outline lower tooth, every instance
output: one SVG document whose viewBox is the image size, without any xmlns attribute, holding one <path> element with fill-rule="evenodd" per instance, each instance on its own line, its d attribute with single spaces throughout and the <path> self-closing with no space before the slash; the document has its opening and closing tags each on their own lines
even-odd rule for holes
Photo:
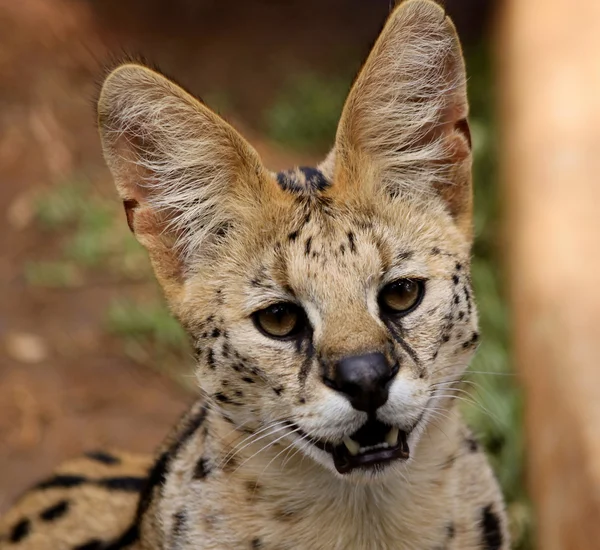
<svg viewBox="0 0 600 550">
<path fill-rule="evenodd" d="M 387 434 L 385 439 L 386 443 L 390 446 L 394 446 L 398 443 L 399 428 L 392 428 Z"/>
<path fill-rule="evenodd" d="M 358 454 L 361 450 L 359 444 L 355 441 L 349 437 L 345 437 L 343 441 L 350 454 L 354 456 Z"/>
</svg>

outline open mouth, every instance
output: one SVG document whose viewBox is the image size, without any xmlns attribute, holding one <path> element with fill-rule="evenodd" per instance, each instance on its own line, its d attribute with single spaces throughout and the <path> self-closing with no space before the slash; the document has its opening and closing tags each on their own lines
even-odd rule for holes
<svg viewBox="0 0 600 550">
<path fill-rule="evenodd" d="M 336 445 L 310 438 L 311 443 L 332 455 L 335 467 L 341 475 L 360 468 L 367 469 L 380 466 L 398 459 L 405 460 L 409 458 L 410 453 L 407 441 L 408 434 L 396 427 L 389 426 L 375 419 L 370 420 L 351 436 L 346 436 L 341 444 Z"/>
</svg>

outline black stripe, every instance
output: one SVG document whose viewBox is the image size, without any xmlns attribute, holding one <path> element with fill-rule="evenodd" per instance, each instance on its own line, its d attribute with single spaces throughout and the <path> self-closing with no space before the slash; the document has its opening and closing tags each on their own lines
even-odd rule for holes
<svg viewBox="0 0 600 550">
<path fill-rule="evenodd" d="M 422 367 L 421 363 L 416 353 L 412 347 L 404 340 L 396 326 L 390 322 L 386 323 L 394 339 L 411 358 L 417 367 L 420 368 Z"/>
<path fill-rule="evenodd" d="M 74 475 L 57 475 L 49 479 L 40 483 L 33 488 L 39 490 L 53 488 L 71 488 L 82 484 L 88 481 L 88 479 L 82 476 Z"/>
<path fill-rule="evenodd" d="M 134 492 L 141 491 L 146 481 L 146 478 L 130 476 L 114 477 L 95 479 L 90 479 L 83 476 L 71 475 L 58 475 L 40 483 L 33 488 L 37 490 L 42 490 L 54 488 L 71 488 L 85 484 L 93 484 L 111 490 L 116 490 L 130 492 Z"/>
<path fill-rule="evenodd" d="M 147 478 L 143 477 L 129 476 L 105 478 L 94 482 L 96 484 L 102 487 L 112 490 L 116 490 L 128 492 L 139 492 L 144 488 Z"/>
<path fill-rule="evenodd" d="M 138 541 L 139 537 L 139 530 L 137 524 L 133 524 L 128 530 L 123 533 L 123 535 L 114 541 L 108 544 L 103 550 L 120 550 L 126 548 L 131 545 Z"/>
<path fill-rule="evenodd" d="M 157 485 L 162 485 L 165 481 L 168 468 L 172 457 L 177 454 L 180 449 L 202 424 L 206 416 L 206 408 L 203 404 L 199 411 L 190 415 L 189 410 L 184 414 L 183 422 L 187 424 L 184 429 L 166 451 L 161 454 L 156 461 L 150 473 L 149 477 L 141 495 L 136 514 L 136 525 L 139 526 L 144 515 L 151 503 L 154 490 Z M 192 410 L 197 405 L 193 404 Z"/>
<path fill-rule="evenodd" d="M 91 459 L 106 465 L 118 465 L 121 461 L 120 459 L 110 454 L 103 451 L 92 451 L 94 452 L 89 452 L 84 455 Z"/>
<path fill-rule="evenodd" d="M 40 519 L 44 521 L 52 521 L 59 518 L 65 514 L 68 510 L 69 506 L 69 501 L 65 500 L 61 500 L 56 504 L 42 511 L 39 515 Z"/>
</svg>

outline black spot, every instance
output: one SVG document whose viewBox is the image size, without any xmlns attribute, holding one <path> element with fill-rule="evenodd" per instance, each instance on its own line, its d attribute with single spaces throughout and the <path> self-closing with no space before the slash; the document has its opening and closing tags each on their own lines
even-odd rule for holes
<svg viewBox="0 0 600 550">
<path fill-rule="evenodd" d="M 211 348 L 209 349 L 208 350 L 206 359 L 208 367 L 215 370 L 216 366 L 214 358 L 214 352 L 212 348 Z"/>
<path fill-rule="evenodd" d="M 242 391 L 240 390 L 235 390 L 235 395 L 238 397 L 242 398 L 244 395 Z"/>
<path fill-rule="evenodd" d="M 461 263 L 459 262 L 457 262 L 455 266 L 456 270 L 458 271 L 462 270 L 462 266 L 463 267 Z"/>
<path fill-rule="evenodd" d="M 500 550 L 503 543 L 503 536 L 499 516 L 493 511 L 493 507 L 491 504 L 482 509 L 481 526 L 482 524 L 482 541 L 484 550 Z"/>
<path fill-rule="evenodd" d="M 449 523 L 446 528 L 447 539 L 452 540 L 455 536 L 456 532 L 455 527 L 453 523 Z"/>
<path fill-rule="evenodd" d="M 457 275 L 453 275 L 452 280 L 454 285 L 458 285 L 459 283 L 459 277 Z"/>
<path fill-rule="evenodd" d="M 106 547 L 102 540 L 96 539 L 91 539 L 91 540 L 81 545 L 74 547 L 73 550 L 105 550 Z"/>
<path fill-rule="evenodd" d="M 411 251 L 409 252 L 402 252 L 397 255 L 397 259 L 400 261 L 404 261 L 408 260 L 412 258 L 414 254 L 415 253 Z"/>
<path fill-rule="evenodd" d="M 69 506 L 69 501 L 65 500 L 61 500 L 56 504 L 42 511 L 39 516 L 41 520 L 46 521 L 52 521 L 59 518 L 65 514 L 68 510 Z"/>
<path fill-rule="evenodd" d="M 454 304 L 458 305 L 460 301 L 460 299 L 458 295 L 454 295 Z"/>
<path fill-rule="evenodd" d="M 284 390 L 284 387 L 282 386 L 272 387 L 273 390 L 278 396 L 282 394 Z"/>
<path fill-rule="evenodd" d="M 432 248 L 431 253 L 433 255 L 437 255 L 441 254 L 441 250 L 437 247 L 433 247 L 435 248 Z"/>
<path fill-rule="evenodd" d="M 450 340 L 450 336 L 448 334 L 444 334 L 442 337 L 442 342 L 446 343 Z"/>
<path fill-rule="evenodd" d="M 123 476 L 119 477 L 106 478 L 95 481 L 94 483 L 100 486 L 108 489 L 129 492 L 138 492 L 142 490 L 146 482 L 146 478 L 133 476 Z"/>
<path fill-rule="evenodd" d="M 463 320 L 463 319 L 465 315 L 466 314 L 462 311 L 461 310 L 458 314 L 458 318 L 459 320 Z"/>
<path fill-rule="evenodd" d="M 220 393 L 216 393 L 214 397 L 219 401 L 224 403 L 228 403 L 231 401 L 229 397 L 219 392 Z"/>
<path fill-rule="evenodd" d="M 340 246 L 340 252 L 343 256 L 345 253 L 345 246 L 346 245 L 342 244 Z"/>
<path fill-rule="evenodd" d="M 212 468 L 209 462 L 205 457 L 201 457 L 197 462 L 194 471 L 194 476 L 193 474 L 194 479 L 204 479 L 208 475 L 209 475 L 212 470 Z"/>
<path fill-rule="evenodd" d="M 329 181 L 325 177 L 322 172 L 314 168 L 310 167 L 300 167 L 299 169 L 304 175 L 306 179 L 307 183 L 312 191 L 322 191 L 329 186 Z"/>
<path fill-rule="evenodd" d="M 21 519 L 12 529 L 9 538 L 10 542 L 17 543 L 21 541 L 28 536 L 31 530 L 31 522 L 27 519 Z"/>
<path fill-rule="evenodd" d="M 305 245 L 305 255 L 308 257 L 311 251 L 312 237 L 308 237 L 306 240 Z"/>
<path fill-rule="evenodd" d="M 469 340 L 463 342 L 462 347 L 465 349 L 475 346 L 479 340 L 479 334 L 476 332 L 474 332 Z"/>
<path fill-rule="evenodd" d="M 354 233 L 352 232 L 348 232 L 347 235 L 348 238 L 350 251 L 353 253 L 356 253 L 355 238 Z"/>
<path fill-rule="evenodd" d="M 85 457 L 86 456 L 91 459 L 106 465 L 115 465 L 120 464 L 121 460 L 118 458 L 106 452 L 102 451 L 94 451 L 92 452 L 86 453 Z"/>
<path fill-rule="evenodd" d="M 295 241 L 297 238 L 299 234 L 299 231 L 297 230 L 292 232 L 288 235 L 289 242 L 290 241 Z"/>
<path fill-rule="evenodd" d="M 214 328 L 211 334 L 212 338 L 216 338 L 220 336 L 221 332 L 219 328 Z"/>
<path fill-rule="evenodd" d="M 243 381 L 250 384 L 255 383 L 255 380 L 252 378 L 247 376 L 242 378 Z"/>
<path fill-rule="evenodd" d="M 230 347 L 228 343 L 226 342 L 225 342 L 222 347 L 221 353 L 224 358 L 228 358 L 230 353 Z"/>
<path fill-rule="evenodd" d="M 287 190 L 288 190 L 292 183 L 289 178 L 286 172 L 280 172 L 276 174 L 276 178 L 278 183 L 282 189 Z"/>
<path fill-rule="evenodd" d="M 263 546 L 261 541 L 259 538 L 255 538 L 251 540 L 250 548 L 254 550 L 258 550 L 262 548 L 262 546 Z"/>
<path fill-rule="evenodd" d="M 300 404 L 304 404 L 306 403 L 306 399 L 304 397 L 300 397 L 298 401 Z"/>
<path fill-rule="evenodd" d="M 470 452 L 474 453 L 478 451 L 479 450 L 479 446 L 478 442 L 472 434 L 469 434 L 465 440 L 466 445 Z"/>
<path fill-rule="evenodd" d="M 180 510 L 173 515 L 173 522 L 172 535 L 175 539 L 181 536 L 185 529 L 185 525 L 187 522 L 187 517 L 184 511 Z"/>
<path fill-rule="evenodd" d="M 36 485 L 35 489 L 42 490 L 52 488 L 69 488 L 84 484 L 88 479 L 82 476 L 72 475 L 58 475 L 52 478 L 51 478 Z"/>
<path fill-rule="evenodd" d="M 255 480 L 250 480 L 245 483 L 246 487 L 247 490 L 253 495 L 258 492 L 262 491 L 262 486 Z"/>
</svg>

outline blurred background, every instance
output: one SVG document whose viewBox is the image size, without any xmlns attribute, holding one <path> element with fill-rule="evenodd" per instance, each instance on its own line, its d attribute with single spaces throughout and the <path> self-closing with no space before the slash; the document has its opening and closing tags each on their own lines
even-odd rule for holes
<svg viewBox="0 0 600 550">
<path fill-rule="evenodd" d="M 318 162 L 331 145 L 341 107 L 351 81 L 391 9 L 391 0 L 248 0 L 241 2 L 206 0 L 0 0 L 0 361 L 0 514 L 17 494 L 65 458 L 95 447 L 115 446 L 151 452 L 192 397 L 191 358 L 183 333 L 166 310 L 144 253 L 129 232 L 101 153 L 95 127 L 93 102 L 104 66 L 125 53 L 143 56 L 208 103 L 232 123 L 256 146 L 271 169 Z M 472 275 L 480 308 L 483 340 L 467 383 L 469 392 L 460 405 L 489 453 L 507 499 L 515 549 L 533 548 L 533 514 L 526 490 L 522 397 L 512 365 L 506 278 L 502 196 L 498 183 L 497 83 L 499 51 L 497 44 L 498 8 L 492 0 L 446 0 L 447 11 L 453 16 L 464 44 L 468 69 L 475 159 L 476 237 Z"/>
</svg>

